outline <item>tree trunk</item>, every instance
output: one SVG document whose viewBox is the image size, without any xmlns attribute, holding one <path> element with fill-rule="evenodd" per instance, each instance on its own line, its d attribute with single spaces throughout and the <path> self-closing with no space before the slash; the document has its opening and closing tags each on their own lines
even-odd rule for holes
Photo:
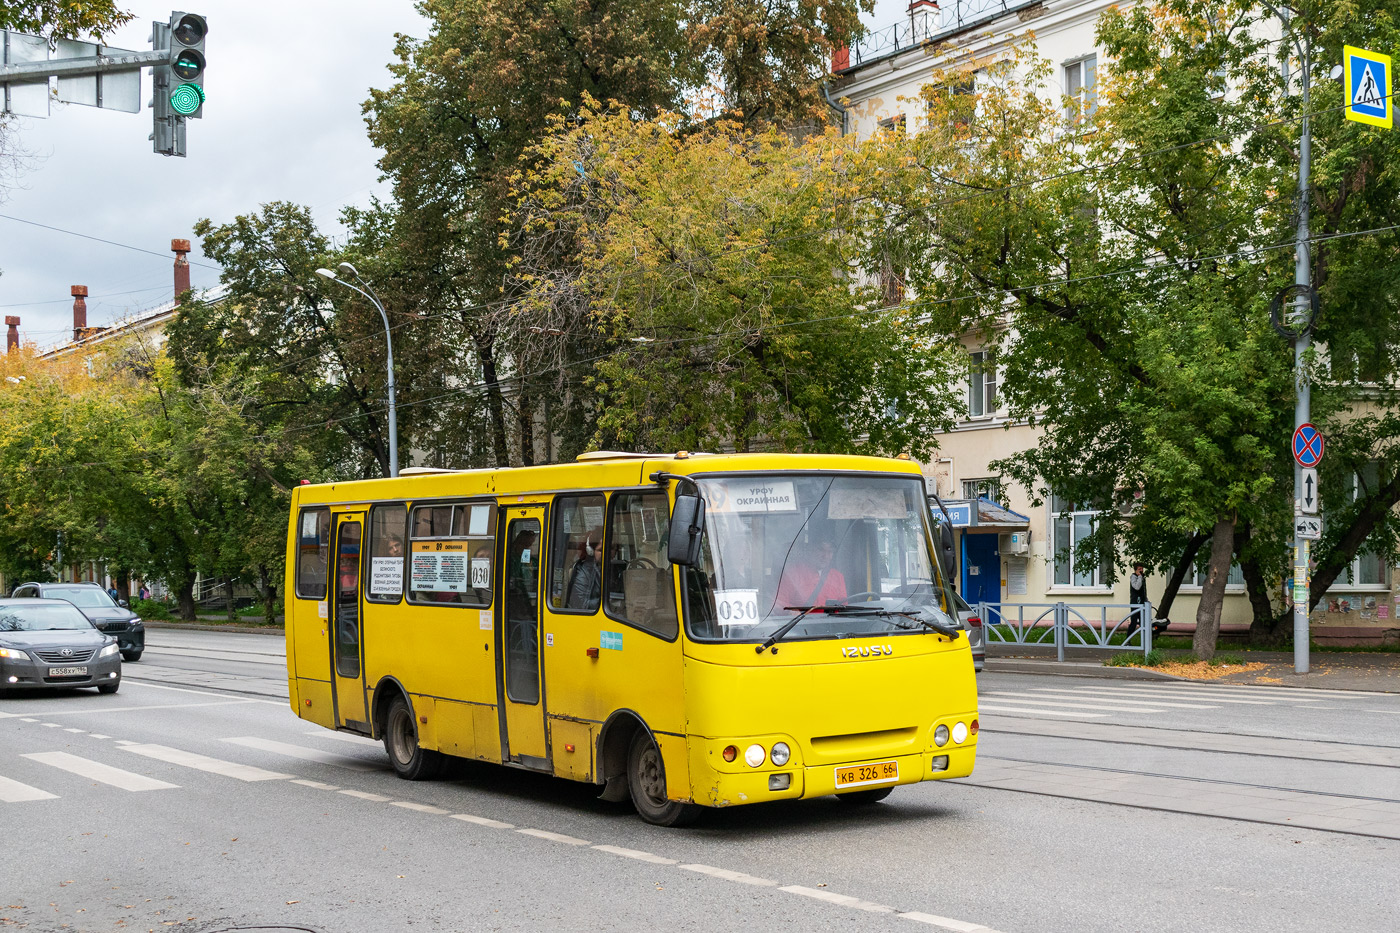
<svg viewBox="0 0 1400 933">
<path fill-rule="evenodd" d="M 260 589 L 264 620 L 268 624 L 275 624 L 277 609 L 276 589 L 269 569 L 265 564 L 259 566 Z"/>
<path fill-rule="evenodd" d="M 1171 607 L 1180 588 L 1193 565 L 1200 548 L 1209 537 L 1203 533 L 1196 533 L 1188 540 L 1187 545 L 1169 580 L 1156 609 L 1156 620 L 1168 620 Z"/>
<path fill-rule="evenodd" d="M 525 388 L 522 381 L 519 398 L 518 415 L 521 466 L 534 466 L 535 458 L 534 401 Z"/>
<path fill-rule="evenodd" d="M 230 624 L 236 622 L 236 615 L 234 599 L 234 590 L 235 578 L 231 576 L 225 576 L 226 600 L 226 614 Z"/>
<path fill-rule="evenodd" d="M 1389 514 L 1400 499 L 1400 469 L 1391 480 L 1366 499 L 1352 523 L 1340 536 L 1325 558 L 1317 563 L 1312 574 L 1310 596 L 1312 603 L 1308 610 L 1315 609 L 1330 587 L 1350 564 L 1378 523 Z M 1291 612 L 1286 615 L 1291 621 Z"/>
<path fill-rule="evenodd" d="M 1222 519 L 1215 524 L 1211 538 L 1211 547 L 1206 580 L 1202 590 L 1196 617 L 1196 629 L 1193 641 L 1193 649 L 1196 657 L 1202 660 L 1210 660 L 1214 654 L 1218 635 L 1223 598 L 1234 548 L 1235 519 Z"/>
<path fill-rule="evenodd" d="M 183 622 L 196 622 L 196 608 L 193 594 L 194 586 L 193 574 L 182 578 L 175 587 L 177 598 L 177 608 L 179 617 Z"/>
<path fill-rule="evenodd" d="M 494 356 L 494 335 L 476 336 L 475 341 L 482 366 L 483 380 L 486 385 L 488 408 L 490 414 L 493 449 L 497 467 L 502 468 L 510 466 L 510 462 L 505 423 L 504 402 Z"/>
<path fill-rule="evenodd" d="M 1278 642 L 1277 617 L 1269 593 L 1269 589 L 1256 558 L 1252 553 L 1246 554 L 1251 534 L 1249 523 L 1244 523 L 1235 531 L 1235 550 L 1243 575 L 1250 604 L 1253 611 L 1250 627 L 1250 643 L 1271 644 Z"/>
</svg>

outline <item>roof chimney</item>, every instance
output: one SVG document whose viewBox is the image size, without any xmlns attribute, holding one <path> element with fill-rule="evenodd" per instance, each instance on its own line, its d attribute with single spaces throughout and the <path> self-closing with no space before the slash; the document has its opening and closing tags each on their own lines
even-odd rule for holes
<svg viewBox="0 0 1400 933">
<path fill-rule="evenodd" d="M 4 321 L 7 326 L 6 343 L 6 353 L 12 353 L 19 347 L 19 336 L 17 328 L 21 320 L 18 316 L 5 316 Z"/>
<path fill-rule="evenodd" d="M 940 8 L 938 0 L 911 0 L 907 9 L 908 14 L 912 17 L 919 13 L 938 12 Z"/>
<path fill-rule="evenodd" d="M 73 306 L 73 340 L 78 341 L 82 340 L 88 330 L 85 298 L 89 292 L 88 287 L 84 285 L 73 285 L 69 290 L 74 299 Z"/>
<path fill-rule="evenodd" d="M 176 255 L 174 266 L 174 294 L 176 302 L 180 302 L 184 294 L 190 290 L 190 270 L 187 255 L 191 248 L 190 240 L 186 239 L 172 239 L 170 248 Z"/>
</svg>

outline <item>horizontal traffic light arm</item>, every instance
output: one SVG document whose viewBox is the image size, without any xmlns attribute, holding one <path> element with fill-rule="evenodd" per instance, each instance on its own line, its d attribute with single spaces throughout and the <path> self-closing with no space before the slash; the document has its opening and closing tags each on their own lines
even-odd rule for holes
<svg viewBox="0 0 1400 933">
<path fill-rule="evenodd" d="M 166 49 L 149 51 L 102 54 L 85 58 L 61 59 L 4 65 L 0 66 L 0 83 L 18 84 L 42 82 L 53 76 L 67 77 L 122 72 L 136 70 L 153 65 L 164 65 L 170 63 L 170 51 Z"/>
</svg>

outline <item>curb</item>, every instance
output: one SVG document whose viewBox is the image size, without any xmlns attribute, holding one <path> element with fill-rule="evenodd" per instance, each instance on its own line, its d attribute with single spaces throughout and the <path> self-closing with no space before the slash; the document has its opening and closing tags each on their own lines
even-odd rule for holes
<svg viewBox="0 0 1400 933">
<path fill-rule="evenodd" d="M 223 624 L 178 623 L 146 620 L 145 625 L 148 630 L 155 629 L 160 629 L 190 631 L 210 631 L 283 636 L 284 630 L 283 626 L 267 627 L 253 627 Z"/>
<path fill-rule="evenodd" d="M 1189 679 L 1147 669 L 1131 667 L 1110 667 L 1091 662 L 1055 661 L 1031 659 L 997 658 L 987 657 L 984 663 L 984 670 L 999 673 L 1014 673 L 1103 678 L 1108 679 L 1164 681 L 1184 681 Z"/>
</svg>

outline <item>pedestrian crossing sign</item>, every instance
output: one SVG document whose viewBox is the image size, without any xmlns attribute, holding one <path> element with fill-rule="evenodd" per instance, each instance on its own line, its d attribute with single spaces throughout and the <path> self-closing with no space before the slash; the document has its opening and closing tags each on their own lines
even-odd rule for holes
<svg viewBox="0 0 1400 933">
<path fill-rule="evenodd" d="M 1391 57 L 1349 46 L 1344 46 L 1344 90 L 1347 95 L 1345 114 L 1346 119 L 1389 129 L 1393 126 Z"/>
</svg>

